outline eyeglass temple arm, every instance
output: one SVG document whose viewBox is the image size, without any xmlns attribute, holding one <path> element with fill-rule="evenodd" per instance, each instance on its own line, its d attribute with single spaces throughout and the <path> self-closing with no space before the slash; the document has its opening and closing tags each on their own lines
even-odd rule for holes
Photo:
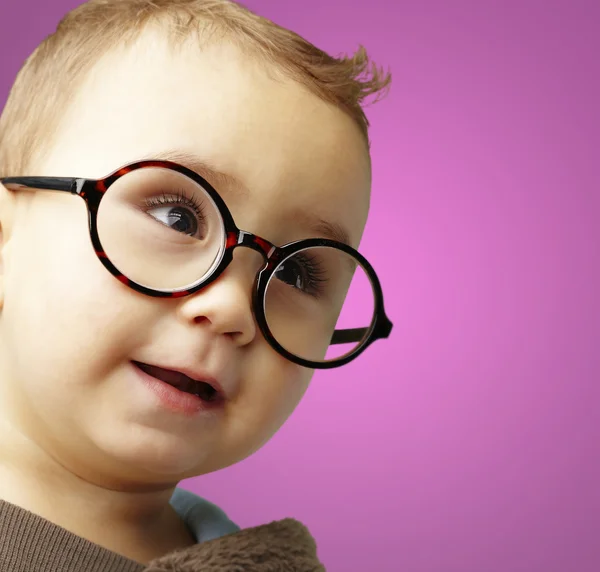
<svg viewBox="0 0 600 572">
<path fill-rule="evenodd" d="M 75 178 L 51 177 L 8 177 L 0 179 L 1 183 L 6 186 L 11 186 L 34 189 L 41 189 L 63 191 L 73 193 L 77 193 L 79 180 Z"/>
<path fill-rule="evenodd" d="M 335 330 L 331 339 L 330 345 L 353 343 L 359 342 L 364 339 L 371 328 L 366 327 L 364 328 L 356 328 Z M 385 315 L 380 323 L 375 326 L 375 333 L 378 334 L 376 338 L 387 338 L 391 332 L 393 325 Z"/>
<path fill-rule="evenodd" d="M 330 344 L 332 345 L 339 344 L 343 344 L 361 341 L 365 336 L 369 328 L 354 328 L 352 329 L 347 329 L 335 330 L 331 339 Z"/>
<path fill-rule="evenodd" d="M 355 328 L 349 329 L 335 330 L 331 340 L 330 344 L 334 345 L 337 344 L 342 344 L 359 342 L 364 339 L 370 328 Z"/>
</svg>

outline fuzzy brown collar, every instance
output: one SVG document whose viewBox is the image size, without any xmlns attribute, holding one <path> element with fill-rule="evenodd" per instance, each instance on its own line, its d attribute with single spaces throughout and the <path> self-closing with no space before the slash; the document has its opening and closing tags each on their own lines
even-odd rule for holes
<svg viewBox="0 0 600 572">
<path fill-rule="evenodd" d="M 324 572 L 324 568 L 317 558 L 315 542 L 306 527 L 296 520 L 287 519 L 240 531 L 173 552 L 152 561 L 147 565 L 129 559 L 77 535 L 29 511 L 0 499 L 0 572 L 247 572 Z"/>
<path fill-rule="evenodd" d="M 261 572 L 325 572 L 324 568 L 317 558 L 315 541 L 305 526 L 293 519 L 285 519 L 260 526 L 247 529 L 183 549 L 154 560 L 145 568 L 144 572 L 240 572 L 244 571 Z"/>
</svg>

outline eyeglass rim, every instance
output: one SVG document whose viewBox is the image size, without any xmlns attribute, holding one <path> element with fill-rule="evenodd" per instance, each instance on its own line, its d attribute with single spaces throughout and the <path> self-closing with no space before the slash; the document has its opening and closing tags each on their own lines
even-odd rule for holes
<svg viewBox="0 0 600 572">
<path fill-rule="evenodd" d="M 92 244 L 98 260 L 112 275 L 126 286 L 138 292 L 152 297 L 169 298 L 178 298 L 192 295 L 215 281 L 232 261 L 235 248 L 242 246 L 251 248 L 262 254 L 266 264 L 256 273 L 253 289 L 253 313 L 262 334 L 275 351 L 293 363 L 312 369 L 331 369 L 345 365 L 355 359 L 377 340 L 389 337 L 393 326 L 384 309 L 383 293 L 379 279 L 374 269 L 364 256 L 351 246 L 334 240 L 319 238 L 308 238 L 277 246 L 258 236 L 238 228 L 226 203 L 217 191 L 204 177 L 192 170 L 174 161 L 149 159 L 130 163 L 117 169 L 107 176 L 99 179 L 75 177 L 0 177 L 0 183 L 12 190 L 26 189 L 64 191 L 84 198 L 88 212 L 88 225 Z M 104 195 L 113 184 L 122 177 L 137 170 L 152 167 L 170 170 L 186 176 L 202 188 L 214 202 L 221 216 L 225 232 L 225 247 L 221 249 L 219 262 L 213 265 L 213 273 L 207 274 L 191 287 L 172 290 L 156 290 L 133 281 L 119 270 L 106 254 L 99 237 L 97 219 L 98 209 Z M 269 281 L 281 262 L 297 252 L 311 247 L 329 247 L 338 249 L 354 257 L 367 273 L 375 296 L 374 314 L 369 333 L 355 349 L 339 358 L 328 361 L 313 361 L 302 358 L 286 350 L 273 336 L 266 319 L 264 299 Z"/>
</svg>

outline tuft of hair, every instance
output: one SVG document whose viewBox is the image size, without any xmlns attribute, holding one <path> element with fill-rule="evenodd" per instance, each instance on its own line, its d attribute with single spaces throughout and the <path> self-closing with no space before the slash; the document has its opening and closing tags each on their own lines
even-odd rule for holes
<svg viewBox="0 0 600 572">
<path fill-rule="evenodd" d="M 392 75 L 372 62 L 361 45 L 353 55 L 331 56 L 295 33 L 278 25 L 231 0 L 90 0 L 70 12 L 60 21 L 55 32 L 46 38 L 26 61 L 17 76 L 0 119 L 0 176 L 21 176 L 26 174 L 48 147 L 70 102 L 96 62 L 116 46 L 126 46 L 133 42 L 152 24 L 166 25 L 169 40 L 174 44 L 181 43 L 194 35 L 213 42 L 216 35 L 236 43 L 241 49 L 259 56 L 262 61 L 273 64 L 290 78 L 300 83 L 322 99 L 338 106 L 355 120 L 368 144 L 368 121 L 364 111 L 365 104 L 376 102 L 388 92 Z"/>
</svg>

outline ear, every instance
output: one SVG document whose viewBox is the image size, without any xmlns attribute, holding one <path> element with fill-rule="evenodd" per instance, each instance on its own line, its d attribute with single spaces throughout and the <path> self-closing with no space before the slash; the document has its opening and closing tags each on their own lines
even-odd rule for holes
<svg viewBox="0 0 600 572">
<path fill-rule="evenodd" d="M 4 302 L 4 268 L 3 259 L 0 254 L 0 310 L 2 310 Z M 0 249 L 3 245 L 4 241 L 2 229 L 0 226 Z"/>
<path fill-rule="evenodd" d="M 6 211 L 5 204 L 4 195 L 11 192 L 0 182 L 0 311 L 3 307 L 4 301 L 4 246 L 5 242 L 4 229 L 4 215 Z"/>
<path fill-rule="evenodd" d="M 15 193 L 0 183 L 0 311 L 4 303 L 5 261 L 5 252 L 7 244 L 9 240 L 13 224 L 15 213 Z"/>
</svg>

